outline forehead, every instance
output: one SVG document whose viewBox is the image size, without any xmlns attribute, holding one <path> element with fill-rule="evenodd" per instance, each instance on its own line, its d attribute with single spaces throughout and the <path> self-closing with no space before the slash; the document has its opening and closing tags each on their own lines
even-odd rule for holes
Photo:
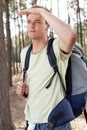
<svg viewBox="0 0 87 130">
<path fill-rule="evenodd" d="M 28 20 L 41 20 L 39 21 L 43 20 L 42 16 L 38 14 L 31 14 L 28 16 Z"/>
</svg>

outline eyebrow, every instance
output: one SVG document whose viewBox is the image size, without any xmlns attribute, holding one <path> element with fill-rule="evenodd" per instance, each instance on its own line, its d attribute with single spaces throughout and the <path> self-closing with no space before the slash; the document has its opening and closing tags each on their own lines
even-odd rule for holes
<svg viewBox="0 0 87 130">
<path fill-rule="evenodd" d="M 38 19 L 37 19 L 33 21 L 40 22 L 42 21 Z M 29 18 L 27 21 L 31 21 Z"/>
<path fill-rule="evenodd" d="M 42 21 L 38 19 L 37 19 L 34 21 Z"/>
</svg>

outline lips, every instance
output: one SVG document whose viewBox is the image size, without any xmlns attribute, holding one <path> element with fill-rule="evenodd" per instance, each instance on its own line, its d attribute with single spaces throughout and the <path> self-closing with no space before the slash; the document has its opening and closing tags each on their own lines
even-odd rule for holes
<svg viewBox="0 0 87 130">
<path fill-rule="evenodd" d="M 28 32 L 37 32 L 35 30 L 31 30 Z"/>
</svg>

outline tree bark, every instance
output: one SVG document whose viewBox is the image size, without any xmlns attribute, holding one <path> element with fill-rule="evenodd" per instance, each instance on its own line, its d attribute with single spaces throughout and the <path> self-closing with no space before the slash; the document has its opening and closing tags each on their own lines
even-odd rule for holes
<svg viewBox="0 0 87 130">
<path fill-rule="evenodd" d="M 0 130 L 14 130 L 14 127 L 12 123 L 11 116 L 10 106 L 9 93 L 8 77 L 7 72 L 7 64 L 8 66 L 7 62 L 6 47 L 5 49 L 4 35 L 3 20 L 3 1 L 0 1 Z"/>
<path fill-rule="evenodd" d="M 7 41 L 6 39 L 7 43 L 7 51 L 8 59 L 7 57 L 8 61 L 8 75 L 9 79 L 8 77 L 9 86 L 12 86 L 12 47 L 11 38 L 10 29 L 9 16 L 9 9 L 8 4 L 9 6 L 9 0 L 5 0 L 5 4 L 6 8 L 5 7 L 6 11 L 6 30 L 7 36 L 6 37 Z"/>
</svg>

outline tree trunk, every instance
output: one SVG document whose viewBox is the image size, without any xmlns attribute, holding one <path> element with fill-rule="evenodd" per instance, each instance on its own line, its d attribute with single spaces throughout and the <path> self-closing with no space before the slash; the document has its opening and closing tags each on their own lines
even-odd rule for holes
<svg viewBox="0 0 87 130">
<path fill-rule="evenodd" d="M 14 129 L 11 119 L 10 103 L 9 96 L 9 88 L 8 83 L 7 68 L 7 59 L 6 61 L 7 57 L 5 47 L 4 36 L 3 21 L 3 4 L 2 2 L 4 1 L 0 1 L 0 130 L 14 130 Z"/>
<path fill-rule="evenodd" d="M 9 0 L 5 0 L 6 10 L 6 26 L 7 36 L 6 40 L 7 38 L 7 51 L 8 55 L 7 53 L 8 57 L 7 60 L 8 58 L 8 75 L 9 79 L 8 77 L 9 86 L 12 86 L 12 46 L 11 39 L 10 30 L 9 17 L 9 10 L 8 3 L 9 5 Z"/>
</svg>

